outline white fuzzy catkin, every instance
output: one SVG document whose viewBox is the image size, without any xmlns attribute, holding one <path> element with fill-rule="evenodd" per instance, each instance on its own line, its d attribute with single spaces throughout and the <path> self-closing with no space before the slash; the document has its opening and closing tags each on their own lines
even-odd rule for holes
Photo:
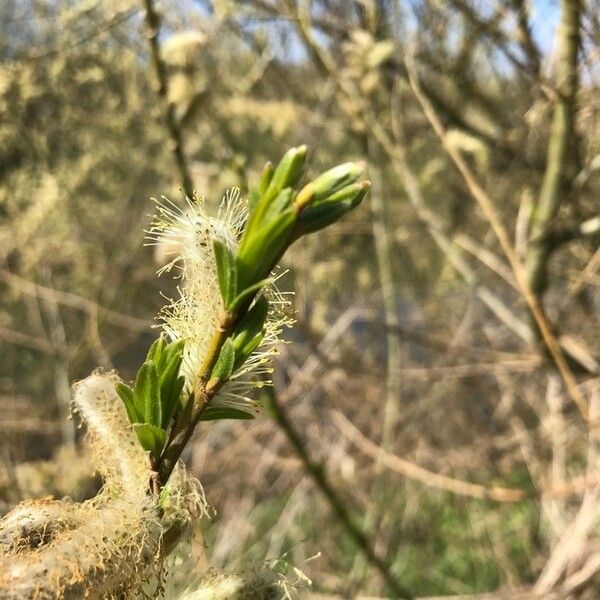
<svg viewBox="0 0 600 600">
<path fill-rule="evenodd" d="M 158 245 L 174 257 L 158 273 L 173 272 L 183 281 L 178 288 L 179 297 L 170 301 L 159 316 L 163 327 L 170 340 L 185 339 L 182 373 L 186 376 L 188 388 L 192 388 L 200 366 L 206 357 L 211 339 L 218 326 L 223 307 L 216 269 L 213 245 L 215 239 L 225 243 L 233 253 L 238 244 L 247 216 L 247 204 L 240 196 L 239 190 L 233 189 L 225 195 L 216 218 L 208 216 L 201 200 L 189 201 L 184 211 L 165 198 L 157 203 L 157 216 L 148 234 L 149 244 Z M 272 284 L 264 291 L 271 304 L 265 327 L 265 336 L 261 345 L 253 352 L 244 365 L 219 391 L 211 402 L 212 406 L 228 406 L 254 414 L 257 410 L 256 403 L 249 398 L 250 392 L 263 380 L 260 376 L 271 372 L 270 361 L 276 350 L 283 327 L 292 322 L 283 312 L 287 303 Z"/>
<path fill-rule="evenodd" d="M 118 598 L 127 590 L 134 591 L 155 575 L 155 566 L 158 562 L 162 528 L 156 512 L 149 499 L 143 505 L 124 499 L 104 499 L 86 503 L 81 507 L 86 519 L 80 526 L 56 536 L 52 541 L 32 550 L 12 553 L 0 561 L 0 597 L 17 599 L 36 598 Z"/>
<path fill-rule="evenodd" d="M 75 385 L 73 406 L 87 425 L 93 456 L 105 478 L 106 484 L 98 496 L 91 500 L 78 504 L 68 500 L 56 501 L 46 500 L 24 502 L 0 521 L 0 599 L 53 598 L 121 598 L 139 591 L 147 581 L 158 582 L 161 560 L 161 542 L 165 531 L 171 527 L 183 528 L 190 519 L 201 515 L 206 507 L 198 481 L 188 477 L 182 465 L 176 469 L 164 495 L 165 501 L 159 510 L 155 499 L 147 494 L 151 473 L 146 455 L 137 441 L 114 388 L 116 375 L 97 372 Z"/>
<path fill-rule="evenodd" d="M 63 531 L 77 527 L 82 523 L 86 512 L 80 505 L 63 500 L 46 499 L 24 501 L 4 517 L 0 522 L 0 553 L 15 553 L 23 549 L 36 547 L 48 543 Z"/>
<path fill-rule="evenodd" d="M 74 385 L 73 392 L 73 410 L 79 414 L 87 427 L 95 465 L 106 481 L 106 485 L 118 487 L 115 492 L 134 499 L 143 498 L 146 494 L 151 473 L 147 455 L 140 445 L 130 424 L 123 404 L 115 391 L 115 384 L 120 381 L 116 374 L 96 372 Z"/>
<path fill-rule="evenodd" d="M 200 583 L 180 596 L 178 600 L 282 600 L 290 598 L 287 582 L 285 578 L 267 565 L 259 567 L 248 568 L 235 573 L 222 573 L 212 570 L 204 577 Z"/>
</svg>

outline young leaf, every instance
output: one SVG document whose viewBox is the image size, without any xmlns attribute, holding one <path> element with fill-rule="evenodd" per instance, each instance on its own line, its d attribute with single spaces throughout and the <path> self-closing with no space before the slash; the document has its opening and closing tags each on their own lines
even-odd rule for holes
<svg viewBox="0 0 600 600">
<path fill-rule="evenodd" d="M 226 308 L 228 308 L 231 300 L 236 295 L 236 266 L 234 257 L 226 244 L 216 238 L 213 242 L 213 246 L 216 262 L 217 272 L 221 294 Z"/>
<path fill-rule="evenodd" d="M 185 342 L 183 339 L 179 339 L 170 343 L 166 346 L 164 366 L 165 366 L 172 360 L 174 356 L 182 356 Z M 159 368 L 159 373 L 161 371 Z"/>
<path fill-rule="evenodd" d="M 152 361 L 148 361 L 143 363 L 139 370 L 136 378 L 135 391 L 138 408 L 141 404 L 143 408 L 144 422 L 154 425 L 159 426 L 161 422 L 161 414 L 160 391 L 156 364 Z"/>
<path fill-rule="evenodd" d="M 341 189 L 322 201 L 311 204 L 302 211 L 299 216 L 293 234 L 293 240 L 297 239 L 303 235 L 314 232 L 334 223 L 359 204 L 365 196 L 370 187 L 369 182 L 365 181 L 359 183 L 353 184 Z"/>
<path fill-rule="evenodd" d="M 311 208 L 319 206 L 330 205 L 345 202 L 349 203 L 353 208 L 359 205 L 371 187 L 370 181 L 362 181 L 348 185 L 340 189 L 324 199 L 316 200 L 311 204 Z"/>
<path fill-rule="evenodd" d="M 264 211 L 260 225 L 261 226 L 273 220 L 279 215 L 291 207 L 296 194 L 295 190 L 291 188 L 286 188 L 281 190 Z"/>
<path fill-rule="evenodd" d="M 267 192 L 271 191 L 275 194 L 287 187 L 293 187 L 300 179 L 303 173 L 303 169 L 306 158 L 307 147 L 303 144 L 302 146 L 291 148 L 285 153 L 274 172 L 267 190 Z"/>
<path fill-rule="evenodd" d="M 178 376 L 171 384 L 169 391 L 163 396 L 161 392 L 162 414 L 162 426 L 166 428 L 179 403 L 181 393 L 185 384 L 185 376 Z"/>
<path fill-rule="evenodd" d="M 136 423 L 143 422 L 143 416 L 138 410 L 135 404 L 135 399 L 133 390 L 127 385 L 121 382 L 120 382 L 115 385 L 117 393 L 124 403 L 129 420 L 132 423 Z"/>
<path fill-rule="evenodd" d="M 160 368 L 164 353 L 167 346 L 164 339 L 161 335 L 158 339 L 153 342 L 149 349 L 145 361 L 153 361 L 157 366 L 157 368 Z"/>
<path fill-rule="evenodd" d="M 236 328 L 232 336 L 232 341 L 235 352 L 235 363 L 234 370 L 238 368 L 247 359 L 250 354 L 261 342 L 263 338 L 263 328 L 268 313 L 269 305 L 267 299 L 263 296 L 256 301 L 254 305 L 247 313 L 240 322 Z"/>
<path fill-rule="evenodd" d="M 134 428 L 139 441 L 144 450 L 148 451 L 155 457 L 159 456 L 166 442 L 166 431 L 156 426 L 147 423 L 134 424 Z"/>
<path fill-rule="evenodd" d="M 264 338 L 264 334 L 260 332 L 251 339 L 238 351 L 236 351 L 236 355 L 234 367 L 234 371 L 238 369 L 247 359 L 250 355 L 262 342 Z"/>
<path fill-rule="evenodd" d="M 363 173 L 364 169 L 364 164 L 359 162 L 349 162 L 337 166 L 323 173 L 311 182 L 314 194 L 314 202 L 318 202 L 323 199 L 328 197 L 336 191 L 357 181 Z"/>
<path fill-rule="evenodd" d="M 229 378 L 233 371 L 235 360 L 235 353 L 231 339 L 232 338 L 227 338 L 223 344 L 218 358 L 211 373 L 211 379 L 217 379 L 223 381 Z"/>
<path fill-rule="evenodd" d="M 263 196 L 267 189 L 271 181 L 274 171 L 274 167 L 270 161 L 265 164 L 265 165 L 262 171 L 259 183 L 256 189 L 252 190 L 250 195 L 249 206 L 249 210 L 252 211 L 259 199 Z"/>
<path fill-rule="evenodd" d="M 252 294 L 255 294 L 263 288 L 273 282 L 273 278 L 265 278 L 252 285 L 245 289 L 232 300 L 230 308 L 233 311 L 237 310 L 243 302 L 247 300 Z"/>
<path fill-rule="evenodd" d="M 208 406 L 203 412 L 200 418 L 200 421 L 207 421 L 225 419 L 250 420 L 256 418 L 252 414 L 238 409 L 227 407 L 212 407 Z"/>
<path fill-rule="evenodd" d="M 237 257 L 238 277 L 238 287 L 243 290 L 268 275 L 286 244 L 296 221 L 296 212 L 292 209 L 288 209 L 249 237 L 245 247 L 240 246 Z"/>
<path fill-rule="evenodd" d="M 292 188 L 297 183 L 301 176 L 306 156 L 306 146 L 300 146 L 287 151 L 274 172 L 267 189 L 253 206 L 241 239 L 238 252 L 243 252 L 247 247 L 250 241 L 265 224 L 267 220 L 266 216 L 271 204 L 277 197 L 280 192 L 285 188 Z"/>
</svg>

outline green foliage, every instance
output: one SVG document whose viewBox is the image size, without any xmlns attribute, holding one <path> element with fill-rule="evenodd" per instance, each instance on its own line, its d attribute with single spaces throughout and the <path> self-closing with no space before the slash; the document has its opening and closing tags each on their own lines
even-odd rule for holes
<svg viewBox="0 0 600 600">
<path fill-rule="evenodd" d="M 214 407 L 208 406 L 203 412 L 200 418 L 201 421 L 207 421 L 227 419 L 242 420 L 251 420 L 255 416 L 247 412 L 230 407 Z"/>
<path fill-rule="evenodd" d="M 166 440 L 166 431 L 180 405 L 180 398 L 185 382 L 184 376 L 179 374 L 183 356 L 184 341 L 180 340 L 168 344 L 162 336 L 149 347 L 146 359 L 138 371 L 133 388 L 123 383 L 117 383 L 116 391 L 124 403 L 129 419 L 134 426 L 140 444 L 156 458 L 160 455 Z"/>
<path fill-rule="evenodd" d="M 213 247 L 216 261 L 216 265 L 221 294 L 223 299 L 225 308 L 229 310 L 236 295 L 237 287 L 237 270 L 235 264 L 235 260 L 233 255 L 225 243 L 216 238 L 213 242 Z"/>
<path fill-rule="evenodd" d="M 227 380 L 233 372 L 235 363 L 235 352 L 231 338 L 227 338 L 222 346 L 217 360 L 211 372 L 211 378 L 221 381 Z"/>
<path fill-rule="evenodd" d="M 300 214 L 296 228 L 294 233 L 296 238 L 322 229 L 336 222 L 354 208 L 358 206 L 367 193 L 370 188 L 370 184 L 366 182 L 351 184 L 321 200 L 315 200 Z"/>
<path fill-rule="evenodd" d="M 270 162 L 265 165 L 258 184 L 251 194 L 250 213 L 235 257 L 223 242 L 214 242 L 214 249 L 221 292 L 226 309 L 234 314 L 268 283 L 268 276 L 291 243 L 303 235 L 316 231 L 334 223 L 359 204 L 365 196 L 370 185 L 367 181 L 356 183 L 365 168 L 361 163 L 345 163 L 323 173 L 299 191 L 295 188 L 303 174 L 307 150 L 306 145 L 287 150 L 275 170 Z"/>
<path fill-rule="evenodd" d="M 239 322 L 234 331 L 231 338 L 233 348 L 235 352 L 235 362 L 234 369 L 238 369 L 247 359 L 254 350 L 259 346 L 263 339 L 264 335 L 264 324 L 268 315 L 269 303 L 266 298 L 263 296 L 258 298 L 254 305 Z"/>
</svg>

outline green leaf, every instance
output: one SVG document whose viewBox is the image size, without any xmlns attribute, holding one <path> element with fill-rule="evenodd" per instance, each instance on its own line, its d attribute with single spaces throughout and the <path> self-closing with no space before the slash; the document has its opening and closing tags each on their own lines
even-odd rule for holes
<svg viewBox="0 0 600 600">
<path fill-rule="evenodd" d="M 342 189 L 325 199 L 315 203 L 311 204 L 302 211 L 298 218 L 296 226 L 293 233 L 293 238 L 297 239 L 303 235 L 314 232 L 334 223 L 359 204 L 365 196 L 371 186 L 367 181 L 359 183 L 353 184 Z"/>
<path fill-rule="evenodd" d="M 143 416 L 138 410 L 135 404 L 135 398 L 133 390 L 127 385 L 121 382 L 120 382 L 115 385 L 118 396 L 123 400 L 130 423 L 136 423 L 143 422 Z"/>
<path fill-rule="evenodd" d="M 273 282 L 273 278 L 265 278 L 250 286 L 244 290 L 237 296 L 234 299 L 231 303 L 231 310 L 236 311 L 241 305 L 250 295 L 257 293 L 263 288 L 269 285 Z"/>
<path fill-rule="evenodd" d="M 264 296 L 259 298 L 238 324 L 232 336 L 232 341 L 235 352 L 235 363 L 234 370 L 243 364 L 250 354 L 261 342 L 263 338 L 263 328 L 267 317 L 269 306 L 268 300 Z"/>
<path fill-rule="evenodd" d="M 270 183 L 273 176 L 274 170 L 273 164 L 269 160 L 265 165 L 262 171 L 259 183 L 256 189 L 252 190 L 250 195 L 249 206 L 249 210 L 252 211 L 259 199 L 263 196 L 267 189 Z"/>
<path fill-rule="evenodd" d="M 267 192 L 272 191 L 274 196 L 285 187 L 293 187 L 300 179 L 303 173 L 303 169 L 306 158 L 307 147 L 304 145 L 290 149 L 285 153 L 274 172 L 267 190 Z"/>
<path fill-rule="evenodd" d="M 159 426 L 161 422 L 161 413 L 160 390 L 157 370 L 156 365 L 153 361 L 148 361 L 143 363 L 138 372 L 134 390 L 138 407 L 143 406 L 144 422 L 154 425 Z"/>
<path fill-rule="evenodd" d="M 292 209 L 288 209 L 256 232 L 249 238 L 245 248 L 240 247 L 237 258 L 238 280 L 239 289 L 243 290 L 267 276 L 279 258 L 289 239 L 296 220 L 296 212 Z"/>
<path fill-rule="evenodd" d="M 159 384 L 160 388 L 162 427 L 166 426 L 170 418 L 175 407 L 175 403 L 179 399 L 179 395 L 181 391 L 181 387 L 179 387 L 178 378 L 179 372 L 182 361 L 182 354 L 178 353 L 173 355 L 166 367 L 159 375 Z"/>
<path fill-rule="evenodd" d="M 289 149 L 281 160 L 270 180 L 268 187 L 251 208 L 250 215 L 246 224 L 239 247 L 238 253 L 244 251 L 252 238 L 262 229 L 268 219 L 267 216 L 271 203 L 275 200 L 280 192 L 286 188 L 292 188 L 298 181 L 302 175 L 304 164 L 306 157 L 306 146 L 301 146 Z"/>
<path fill-rule="evenodd" d="M 153 361 L 159 369 L 163 358 L 167 345 L 165 340 L 161 335 L 158 339 L 153 342 L 149 349 L 145 361 Z"/>
<path fill-rule="evenodd" d="M 134 429 L 141 445 L 145 450 L 150 452 L 155 457 L 159 456 L 166 442 L 166 431 L 156 426 L 146 423 L 141 424 L 134 424 Z"/>
<path fill-rule="evenodd" d="M 218 358 L 211 373 L 211 379 L 217 379 L 223 381 L 227 380 L 231 374 L 232 374 L 235 362 L 235 352 L 231 338 L 227 338 L 223 344 Z"/>
<path fill-rule="evenodd" d="M 349 162 L 337 166 L 323 173 L 311 182 L 312 189 L 314 193 L 314 202 L 318 202 L 323 199 L 326 198 L 338 190 L 355 182 L 360 178 L 364 171 L 364 164 L 359 162 Z"/>
<path fill-rule="evenodd" d="M 208 406 L 203 412 L 200 418 L 200 421 L 207 421 L 225 419 L 250 420 L 255 418 L 255 416 L 247 412 L 238 409 L 227 407 L 212 407 Z"/>
<path fill-rule="evenodd" d="M 292 188 L 286 188 L 281 190 L 275 198 L 269 205 L 264 212 L 262 222 L 265 223 L 270 221 L 277 217 L 280 214 L 291 207 L 296 193 Z"/>
<path fill-rule="evenodd" d="M 168 425 L 170 420 L 179 404 L 180 396 L 185 384 L 185 376 L 179 376 L 172 381 L 169 389 L 163 396 L 161 391 L 162 417 L 162 425 L 165 429 Z"/>
<path fill-rule="evenodd" d="M 185 344 L 185 340 L 180 339 L 174 341 L 170 343 L 166 346 L 164 366 L 166 367 L 167 364 L 170 363 L 174 356 L 183 356 L 183 349 Z M 159 375 L 161 371 L 159 368 Z"/>
<path fill-rule="evenodd" d="M 251 339 L 241 348 L 239 352 L 236 351 L 236 358 L 234 367 L 234 371 L 238 369 L 247 359 L 250 355 L 262 342 L 264 338 L 264 334 L 260 332 Z"/>
<path fill-rule="evenodd" d="M 314 201 L 311 205 L 311 208 L 326 205 L 332 205 L 338 203 L 344 203 L 349 202 L 352 207 L 353 208 L 359 205 L 369 190 L 371 186 L 370 182 L 366 180 L 360 182 L 354 183 L 344 187 L 323 199 Z"/>
<path fill-rule="evenodd" d="M 226 308 L 229 308 L 231 300 L 236 295 L 236 264 L 233 256 L 226 244 L 216 238 L 213 242 L 213 247 L 215 255 L 218 279 L 222 297 Z"/>
</svg>

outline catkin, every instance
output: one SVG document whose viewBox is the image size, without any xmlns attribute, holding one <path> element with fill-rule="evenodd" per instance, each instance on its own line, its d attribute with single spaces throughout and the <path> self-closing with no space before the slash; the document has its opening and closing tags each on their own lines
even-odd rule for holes
<svg viewBox="0 0 600 600">
<path fill-rule="evenodd" d="M 282 575 L 267 566 L 243 569 L 236 573 L 222 573 L 212 570 L 204 577 L 200 583 L 180 596 L 178 600 L 281 600 L 290 598 L 285 579 Z"/>
<path fill-rule="evenodd" d="M 163 548 L 161 543 L 166 530 L 182 530 L 190 520 L 203 514 L 205 502 L 199 482 L 188 476 L 182 464 L 175 470 L 165 494 L 166 501 L 161 505 L 147 493 L 151 473 L 146 454 L 137 442 L 115 389 L 116 375 L 96 372 L 74 387 L 74 410 L 78 412 L 87 426 L 93 458 L 105 479 L 105 485 L 96 498 L 82 503 L 62 500 L 25 501 L 0 521 L 0 600 L 14 600 L 63 598 L 125 598 L 136 594 L 147 584 L 159 586 Z"/>
</svg>

